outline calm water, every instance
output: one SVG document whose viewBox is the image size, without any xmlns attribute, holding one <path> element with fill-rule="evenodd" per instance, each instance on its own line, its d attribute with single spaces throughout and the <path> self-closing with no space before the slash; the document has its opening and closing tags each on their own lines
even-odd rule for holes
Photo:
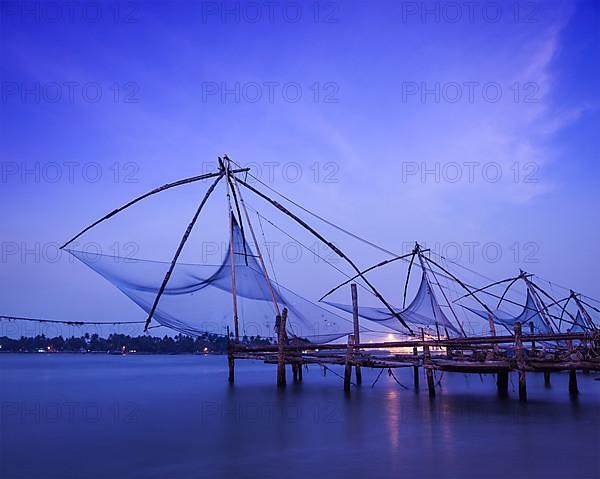
<svg viewBox="0 0 600 479">
<path fill-rule="evenodd" d="M 502 478 L 600 477 L 600 384 L 595 375 L 578 375 L 581 394 L 575 402 L 568 397 L 566 374 L 553 374 L 551 389 L 544 388 L 542 375 L 527 375 L 530 401 L 524 406 L 515 401 L 515 378 L 511 377 L 511 398 L 500 401 L 495 395 L 494 377 L 445 373 L 435 401 L 430 401 L 425 390 L 414 393 L 410 369 L 396 373 L 405 390 L 384 372 L 374 389 L 375 372 L 365 371 L 363 387 L 345 396 L 340 378 L 329 372 L 325 377 L 315 365 L 305 372 L 302 385 L 289 384 L 283 393 L 275 387 L 275 366 L 239 360 L 236 366 L 236 386 L 227 385 L 226 357 L 202 356 L 4 355 L 0 355 L 0 397 L 2 408 L 0 444 L 0 478 L 86 478 L 141 477 L 145 478 L 250 477 L 389 477 Z"/>
</svg>

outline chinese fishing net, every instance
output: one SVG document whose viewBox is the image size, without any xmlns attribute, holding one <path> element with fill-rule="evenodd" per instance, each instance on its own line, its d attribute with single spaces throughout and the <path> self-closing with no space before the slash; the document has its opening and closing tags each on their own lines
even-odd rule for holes
<svg viewBox="0 0 600 479">
<path fill-rule="evenodd" d="M 314 342 L 330 342 L 353 332 L 353 322 L 333 313 L 271 280 L 272 291 L 254 252 L 244 238 L 238 225 L 234 219 L 233 234 L 234 268 L 240 338 L 273 338 L 277 336 L 275 329 L 276 312 L 273 302 L 274 295 L 281 311 L 285 306 L 288 310 L 287 331 L 289 337 Z M 213 265 L 177 263 L 152 319 L 162 325 L 192 336 L 199 336 L 206 333 L 227 334 L 228 329 L 233 332 L 232 268 L 230 262 L 230 248 L 220 264 Z M 109 281 L 147 313 L 151 309 L 169 265 L 165 262 L 117 257 L 106 255 L 91 255 L 70 248 L 69 253 Z"/>
</svg>

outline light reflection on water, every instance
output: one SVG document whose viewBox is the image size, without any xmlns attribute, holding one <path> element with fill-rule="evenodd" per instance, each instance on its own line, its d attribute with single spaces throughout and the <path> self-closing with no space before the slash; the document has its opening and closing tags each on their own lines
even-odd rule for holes
<svg viewBox="0 0 600 479">
<path fill-rule="evenodd" d="M 566 373 L 552 375 L 552 388 L 544 388 L 542 375 L 528 375 L 528 404 L 518 403 L 513 380 L 509 399 L 496 397 L 495 377 L 444 373 L 434 401 L 429 399 L 424 376 L 418 393 L 412 388 L 412 367 L 394 373 L 402 387 L 384 372 L 372 389 L 378 371 L 363 369 L 363 386 L 344 395 L 341 379 L 329 372 L 325 377 L 316 365 L 305 371 L 303 384 L 290 384 L 283 392 L 275 387 L 275 366 L 255 362 L 237 361 L 235 386 L 228 386 L 226 357 L 204 356 L 7 355 L 0 356 L 0 397 L 2 404 L 2 433 L 0 437 L 0 476 L 7 479 L 15 477 L 134 477 L 256 477 L 259 472 L 268 477 L 285 471 L 285 477 L 360 475 L 371 477 L 481 477 L 481 471 L 492 471 L 485 477 L 594 477 L 600 470 L 597 447 L 600 436 L 600 382 L 592 375 L 578 375 L 581 394 L 575 401 L 568 396 Z"/>
</svg>

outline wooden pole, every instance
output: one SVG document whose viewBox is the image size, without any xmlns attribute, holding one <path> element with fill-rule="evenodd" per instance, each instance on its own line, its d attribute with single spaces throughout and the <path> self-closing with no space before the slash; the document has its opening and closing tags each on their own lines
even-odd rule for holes
<svg viewBox="0 0 600 479">
<path fill-rule="evenodd" d="M 493 315 L 489 313 L 488 314 L 488 322 L 490 330 L 490 333 L 492 337 L 496 337 L 496 332 Z M 496 354 L 499 350 L 498 346 L 496 345 L 495 344 L 491 351 L 488 352 L 486 359 L 488 360 L 492 360 L 494 359 Z M 498 377 L 498 381 L 500 381 L 500 377 Z"/>
<path fill-rule="evenodd" d="M 223 164 L 221 159 L 219 158 L 222 166 L 225 170 L 228 178 L 227 185 L 227 205 L 229 218 L 230 240 L 230 247 L 229 251 L 230 257 L 230 264 L 232 283 L 232 297 L 233 311 L 234 335 L 236 343 L 239 342 L 239 329 L 238 320 L 237 297 L 236 287 L 235 264 L 234 237 L 234 220 L 233 211 L 231 205 L 231 191 L 229 178 L 230 174 L 230 166 L 228 162 L 227 166 Z"/>
<path fill-rule="evenodd" d="M 275 200 L 269 197 L 246 182 L 239 179 L 237 181 L 245 187 L 268 202 L 295 221 L 326 245 L 337 255 L 348 263 L 361 278 L 374 294 L 383 304 L 393 316 L 397 318 L 404 327 L 408 330 L 411 335 L 415 335 L 410 327 L 402 318 L 399 314 L 387 301 L 375 287 L 364 275 L 352 260 L 338 247 L 333 243 L 329 241 L 303 220 Z"/>
<path fill-rule="evenodd" d="M 569 394 L 575 397 L 579 393 L 578 389 L 576 371 L 574 368 L 569 371 Z M 572 339 L 567 341 L 567 346 L 569 353 L 573 354 L 573 343 Z"/>
<path fill-rule="evenodd" d="M 174 256 L 167 272 L 166 273 L 146 320 L 144 331 L 147 331 L 161 297 L 165 290 L 172 273 L 176 265 L 178 259 L 204 206 L 220 180 L 224 173 L 220 173 L 208 189 L 203 198 L 189 224 L 181 240 Z"/>
<path fill-rule="evenodd" d="M 534 325 L 533 321 L 531 321 L 529 322 L 530 330 L 530 334 L 533 336 L 535 333 Z M 532 349 L 535 349 L 535 340 L 534 342 L 532 339 L 531 344 Z"/>
<path fill-rule="evenodd" d="M 286 332 L 287 308 L 284 308 L 282 312 L 281 316 L 277 316 L 278 330 L 278 357 L 277 380 L 277 387 L 286 387 L 286 381 L 285 356 L 284 348 L 286 340 Z"/>
<path fill-rule="evenodd" d="M 446 302 L 448 307 L 453 315 L 458 326 L 464 337 L 467 337 L 467 335 L 453 308 L 451 303 L 444 290 L 434 270 L 430 267 L 429 269 L 442 294 L 442 295 Z M 423 272 L 428 283 L 431 295 L 432 307 L 434 302 L 437 302 L 434 291 L 429 280 L 429 278 L 426 272 L 425 265 L 423 258 L 428 259 L 423 254 L 421 250 L 419 245 L 417 243 L 417 254 L 419 258 Z M 438 340 L 439 338 L 439 329 L 438 331 Z M 437 328 L 437 321 L 436 326 Z M 438 305 L 439 308 L 439 302 Z"/>
<path fill-rule="evenodd" d="M 593 320 L 589 314 L 587 310 L 583 305 L 577 296 L 577 294 L 572 290 L 570 290 L 571 296 L 574 300 L 584 320 L 589 328 L 593 330 L 597 329 L 597 328 Z"/>
<path fill-rule="evenodd" d="M 221 171 L 218 172 L 210 173 L 180 180 L 164 185 L 142 195 L 130 201 L 121 207 L 117 208 L 95 222 L 85 228 L 76 235 L 63 244 L 59 249 L 63 249 L 68 245 L 77 239 L 85 233 L 100 223 L 112 217 L 122 211 L 142 200 L 148 197 L 174 187 L 222 175 Z M 233 172 L 245 172 L 249 171 L 249 168 L 243 168 L 235 170 Z"/>
<path fill-rule="evenodd" d="M 234 185 L 243 208 L 247 224 L 248 224 L 257 252 L 258 258 L 270 292 L 276 315 L 280 315 L 279 307 L 275 292 L 266 267 L 252 224 L 243 198 L 237 180 L 234 175 L 233 180 Z"/>
<path fill-rule="evenodd" d="M 434 398 L 435 394 L 435 386 L 433 376 L 433 370 L 431 366 L 431 357 L 429 349 L 429 346 L 424 346 L 424 357 L 426 372 L 429 396 Z"/>
<path fill-rule="evenodd" d="M 230 340 L 230 333 L 229 326 L 227 326 L 227 339 L 228 361 L 228 366 L 229 370 L 228 381 L 229 383 L 233 384 L 235 376 L 234 374 L 235 366 L 235 362 L 233 354 L 233 346 Z"/>
<path fill-rule="evenodd" d="M 550 372 L 551 371 L 546 371 L 548 370 L 544 371 L 544 383 L 545 387 L 549 387 L 551 386 L 551 382 L 550 377 L 551 379 Z"/>
<path fill-rule="evenodd" d="M 419 390 L 419 368 L 417 363 L 416 362 L 413 368 L 413 379 L 415 390 L 417 393 Z M 418 361 L 418 350 L 416 346 L 414 346 L 413 349 L 413 354 L 415 358 L 416 361 Z"/>
<path fill-rule="evenodd" d="M 357 287 L 356 283 L 352 283 L 351 286 L 352 303 L 353 311 L 354 340 L 354 353 L 357 353 L 359 351 L 360 341 L 359 315 L 358 302 L 358 296 Z M 361 369 L 360 365 L 356 364 L 355 369 L 356 381 L 357 385 L 362 385 L 362 376 Z"/>
<path fill-rule="evenodd" d="M 519 388 L 519 398 L 522 402 L 527 400 L 526 380 L 526 375 L 524 370 L 525 362 L 524 352 L 522 338 L 522 327 L 521 323 L 517 321 L 514 326 L 515 338 L 515 345 L 517 366 L 518 370 Z"/>
<path fill-rule="evenodd" d="M 575 396 L 579 394 L 578 388 L 576 372 L 577 371 L 573 369 L 569 371 L 569 391 L 570 395 Z"/>
<path fill-rule="evenodd" d="M 504 397 L 508 395 L 509 372 L 505 370 L 502 370 L 497 372 L 497 387 L 499 396 Z"/>
<path fill-rule="evenodd" d="M 351 382 L 352 360 L 353 353 L 354 347 L 354 335 L 348 335 L 348 342 L 346 355 L 344 377 L 344 389 L 346 392 L 350 391 Z"/>
</svg>

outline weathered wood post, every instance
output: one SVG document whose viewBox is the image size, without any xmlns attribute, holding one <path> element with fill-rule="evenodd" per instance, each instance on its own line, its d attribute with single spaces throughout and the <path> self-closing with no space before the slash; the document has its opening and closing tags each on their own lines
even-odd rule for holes
<svg viewBox="0 0 600 479">
<path fill-rule="evenodd" d="M 522 335 L 522 327 L 521 323 L 517 321 L 514 326 L 515 338 L 515 352 L 517 364 L 519 385 L 519 398 L 522 402 L 527 400 L 526 380 L 526 374 L 524 369 L 525 365 L 525 353 L 523 348 Z"/>
<path fill-rule="evenodd" d="M 550 371 L 546 370 L 544 372 L 544 383 L 545 387 L 549 387 L 551 386 L 550 375 Z"/>
<path fill-rule="evenodd" d="M 570 395 L 576 396 L 579 393 L 578 388 L 576 372 L 577 371 L 573 369 L 569 371 L 569 391 Z"/>
<path fill-rule="evenodd" d="M 499 396 L 504 397 L 508 396 L 509 374 L 508 370 L 500 370 L 497 374 L 497 387 Z"/>
<path fill-rule="evenodd" d="M 431 356 L 429 348 L 429 345 L 424 345 L 423 348 L 424 361 L 424 365 L 426 373 L 427 381 L 429 396 L 434 398 L 435 394 L 435 387 L 433 375 L 433 371 L 431 361 Z"/>
<path fill-rule="evenodd" d="M 354 353 L 358 353 L 360 344 L 359 325 L 358 295 L 357 291 L 357 287 L 356 283 L 351 283 L 351 289 L 353 312 L 354 339 Z M 359 364 L 355 364 L 356 384 L 361 386 L 362 382 L 362 377 L 361 368 Z"/>
<path fill-rule="evenodd" d="M 350 391 L 351 381 L 352 363 L 352 359 L 354 348 L 354 335 L 348 335 L 348 344 L 346 354 L 345 362 L 344 381 L 344 389 L 346 392 Z"/>
<path fill-rule="evenodd" d="M 286 387 L 286 381 L 285 356 L 284 348 L 286 340 L 286 328 L 287 312 L 287 308 L 284 308 L 282 312 L 281 316 L 277 316 L 276 322 L 278 323 L 278 357 L 277 380 L 277 387 Z"/>
<path fill-rule="evenodd" d="M 298 366 L 298 381 L 301 382 L 302 382 L 303 378 L 303 365 L 301 362 Z"/>
<path fill-rule="evenodd" d="M 569 394 L 575 397 L 579 393 L 578 389 L 576 371 L 574 368 L 569 371 Z M 568 350 L 570 354 L 570 360 L 574 359 L 573 358 L 573 344 L 572 340 L 568 340 L 567 343 Z"/>
<path fill-rule="evenodd" d="M 530 334 L 533 335 L 535 334 L 534 325 L 533 321 L 531 321 L 529 322 L 530 330 Z M 531 341 L 531 345 L 532 349 L 535 349 L 535 341 Z"/>
<path fill-rule="evenodd" d="M 235 362 L 233 354 L 233 345 L 230 339 L 230 333 L 229 326 L 227 326 L 227 340 L 228 362 L 228 366 L 229 370 L 228 381 L 230 383 L 234 383 L 234 377 Z"/>
<path fill-rule="evenodd" d="M 419 377 L 418 356 L 418 350 L 416 346 L 414 346 L 413 349 L 413 354 L 415 358 L 415 366 L 413 366 L 413 379 L 415 390 L 417 393 L 419 390 Z"/>
<path fill-rule="evenodd" d="M 292 364 L 293 382 L 298 382 L 298 364 L 296 363 L 292 363 Z"/>
</svg>

